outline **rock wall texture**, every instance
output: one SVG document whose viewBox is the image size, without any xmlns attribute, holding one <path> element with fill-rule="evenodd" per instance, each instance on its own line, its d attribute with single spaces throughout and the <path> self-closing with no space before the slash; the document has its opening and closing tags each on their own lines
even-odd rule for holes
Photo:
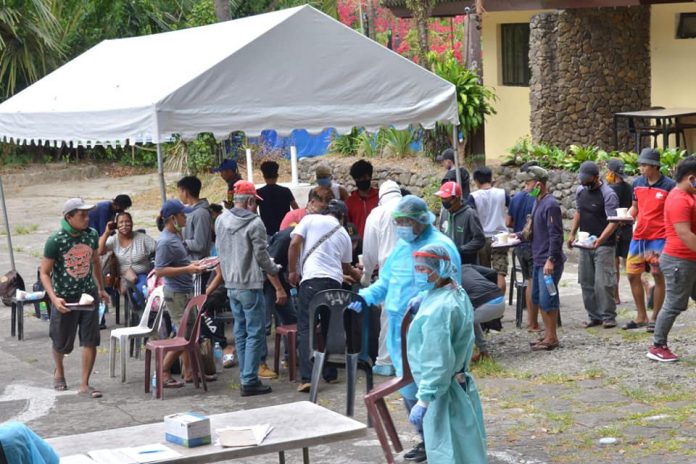
<svg viewBox="0 0 696 464">
<path fill-rule="evenodd" d="M 596 145 L 606 149 L 613 148 L 613 116 L 616 112 L 650 108 L 650 47 L 649 36 L 650 14 L 649 6 L 633 7 L 566 10 L 535 15 L 530 22 L 530 56 L 531 78 L 530 84 L 531 134 L 535 143 L 545 143 L 566 147 L 572 144 Z M 622 135 L 618 147 L 624 149 L 633 147 L 627 135 Z"/>
</svg>

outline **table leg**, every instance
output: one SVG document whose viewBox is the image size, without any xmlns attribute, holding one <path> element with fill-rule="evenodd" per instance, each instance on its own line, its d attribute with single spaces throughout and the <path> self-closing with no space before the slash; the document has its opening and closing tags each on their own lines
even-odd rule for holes
<svg viewBox="0 0 696 464">
<path fill-rule="evenodd" d="M 309 464 L 309 451 L 307 447 L 303 448 L 303 464 Z"/>
<path fill-rule="evenodd" d="M 13 302 L 11 306 L 11 337 L 14 337 L 16 334 L 16 327 L 17 307 L 17 303 Z"/>
<path fill-rule="evenodd" d="M 283 452 L 282 450 L 278 452 L 279 458 L 279 464 L 285 464 L 285 457 L 284 450 Z"/>
<path fill-rule="evenodd" d="M 17 306 L 17 336 L 18 340 L 23 340 L 23 303 L 18 301 Z"/>
</svg>

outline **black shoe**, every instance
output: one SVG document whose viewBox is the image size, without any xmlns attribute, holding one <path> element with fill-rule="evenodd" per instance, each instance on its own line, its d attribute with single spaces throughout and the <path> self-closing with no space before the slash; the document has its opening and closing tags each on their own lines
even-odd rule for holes
<svg viewBox="0 0 696 464">
<path fill-rule="evenodd" d="M 251 396 L 261 395 L 271 393 L 272 389 L 270 385 L 265 385 L 260 382 L 249 385 L 241 385 L 240 392 L 242 397 Z"/>
<path fill-rule="evenodd" d="M 425 461 L 427 458 L 425 450 L 424 444 L 422 441 L 409 451 L 404 454 L 403 458 L 408 461 L 415 462 L 419 463 Z"/>
<path fill-rule="evenodd" d="M 589 328 L 599 326 L 603 324 L 604 323 L 600 320 L 591 320 L 584 324 L 584 328 Z"/>
</svg>

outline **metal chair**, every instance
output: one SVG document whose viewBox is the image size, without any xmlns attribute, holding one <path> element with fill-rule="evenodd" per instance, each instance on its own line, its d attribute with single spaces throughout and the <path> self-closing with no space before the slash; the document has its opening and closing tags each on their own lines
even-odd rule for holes
<svg viewBox="0 0 696 464">
<path fill-rule="evenodd" d="M 368 311 L 368 307 L 360 296 L 353 292 L 339 289 L 331 289 L 318 292 L 311 300 L 308 308 L 310 325 L 309 338 L 310 345 L 313 349 L 314 362 L 311 381 L 310 396 L 310 401 L 316 403 L 319 383 L 325 363 L 346 368 L 347 403 L 346 408 L 346 416 L 354 416 L 355 386 L 358 368 L 364 371 L 366 376 L 366 389 L 368 394 L 372 389 L 373 383 L 371 362 L 367 354 L 367 337 L 362 334 L 369 329 L 364 324 L 364 313 Z M 318 316 L 321 321 L 322 335 L 324 343 L 323 349 L 315 348 L 315 335 L 313 329 Z M 353 301 L 360 301 L 365 309 L 359 314 L 346 308 Z"/>
</svg>

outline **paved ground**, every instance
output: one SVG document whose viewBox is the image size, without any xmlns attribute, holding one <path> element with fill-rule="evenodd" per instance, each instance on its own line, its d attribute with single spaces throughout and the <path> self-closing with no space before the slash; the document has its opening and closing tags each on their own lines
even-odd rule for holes
<svg viewBox="0 0 696 464">
<path fill-rule="evenodd" d="M 508 464 L 575 463 L 597 462 L 606 463 L 696 463 L 695 390 L 696 349 L 689 342 L 696 333 L 693 311 L 681 316 L 670 340 L 675 351 L 683 357 L 682 362 L 666 366 L 648 361 L 644 356 L 651 338 L 644 332 L 580 328 L 585 319 L 572 254 L 561 283 L 563 324 L 560 349 L 546 353 L 530 353 L 527 342 L 533 337 L 524 330 L 513 328 L 514 308 L 508 308 L 502 333 L 491 335 L 495 362 L 487 362 L 474 370 L 483 400 L 491 462 Z M 92 383 L 104 391 L 104 399 L 88 400 L 74 394 L 80 365 L 77 351 L 66 360 L 69 391 L 57 393 L 51 388 L 52 363 L 46 323 L 27 316 L 25 340 L 21 342 L 9 337 L 10 310 L 0 308 L 0 420 L 22 420 L 44 437 L 49 437 L 159 421 L 166 414 L 189 410 L 217 413 L 305 399 L 287 380 L 287 373 L 272 383 L 274 394 L 255 398 L 240 398 L 238 390 L 238 369 L 225 370 L 206 395 L 190 386 L 177 390 L 167 390 L 165 401 L 155 401 L 143 392 L 143 361 L 130 359 L 127 384 L 108 377 L 108 348 L 100 348 Z M 124 191 L 134 193 L 156 187 L 154 176 L 140 176 L 136 178 L 100 180 L 35 186 L 8 192 L 8 209 L 13 226 L 17 264 L 21 272 L 31 284 L 46 235 L 57 225 L 60 206 L 68 196 L 81 195 L 92 201 L 109 196 L 103 192 Z M 368 463 L 384 461 L 374 433 L 370 430 L 364 439 L 313 448 L 310 453 L 314 463 Z M 319 403 L 338 412 L 344 411 L 344 383 L 321 386 Z M 405 445 L 414 444 L 414 435 L 403 414 L 397 396 L 389 403 Z M 150 225 L 156 211 L 136 208 L 134 214 Z M 620 319 L 625 322 L 632 316 L 633 304 L 620 306 Z M 9 268 L 7 246 L 0 247 L 0 269 Z M 358 400 L 355 418 L 365 421 L 364 404 Z M 599 438 L 612 437 L 619 441 L 613 445 L 599 445 Z M 301 453 L 290 452 L 287 462 L 301 462 Z M 110 330 L 101 331 L 104 347 Z M 621 295 L 629 296 L 624 278 Z M 259 464 L 269 459 L 244 460 Z"/>
</svg>

